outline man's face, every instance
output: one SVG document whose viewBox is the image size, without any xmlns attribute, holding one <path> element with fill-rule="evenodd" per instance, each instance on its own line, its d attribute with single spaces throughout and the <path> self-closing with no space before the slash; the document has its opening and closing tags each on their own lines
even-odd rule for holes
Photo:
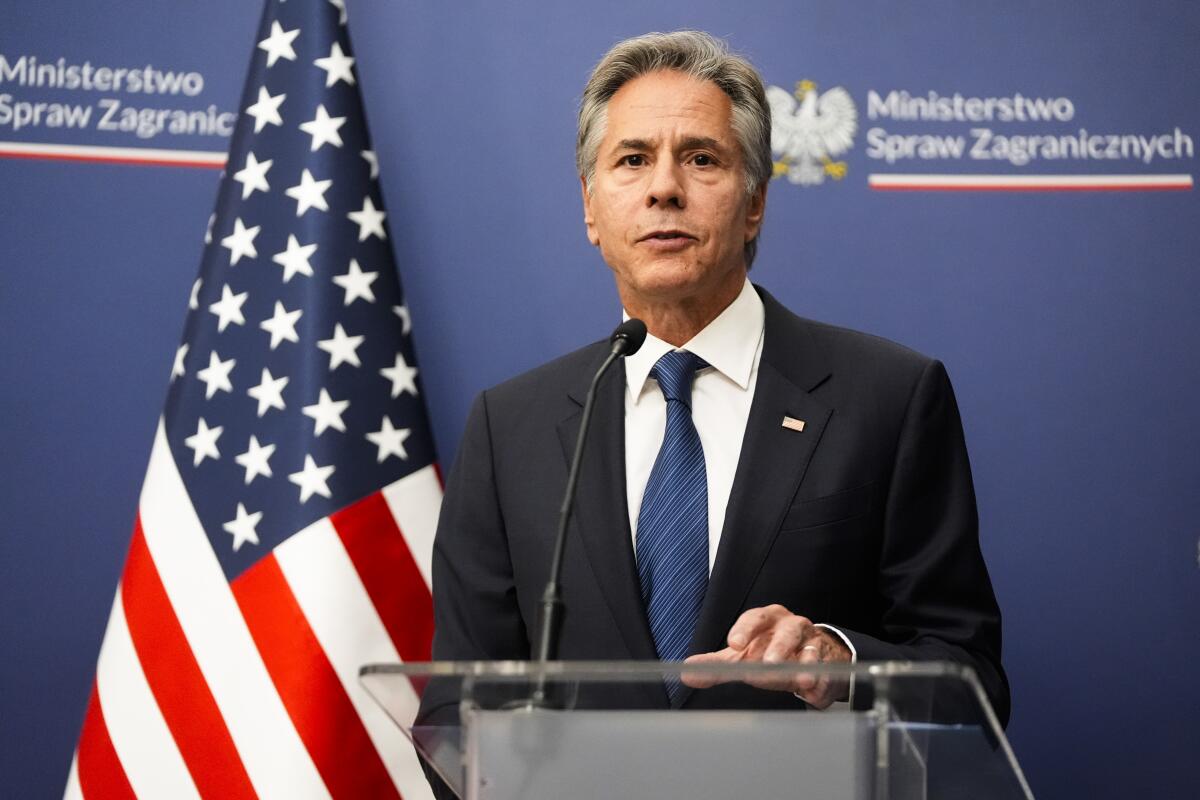
<svg viewBox="0 0 1200 800">
<path fill-rule="evenodd" d="M 588 235 L 615 274 L 618 290 L 627 309 L 701 302 L 718 297 L 728 304 L 740 289 L 746 272 L 743 245 L 758 233 L 765 204 L 765 187 L 746 196 L 742 155 L 731 125 L 732 102 L 717 85 L 674 71 L 662 71 L 641 76 L 623 85 L 608 103 L 606 132 L 599 146 L 591 193 L 584 185 L 583 198 Z"/>
</svg>

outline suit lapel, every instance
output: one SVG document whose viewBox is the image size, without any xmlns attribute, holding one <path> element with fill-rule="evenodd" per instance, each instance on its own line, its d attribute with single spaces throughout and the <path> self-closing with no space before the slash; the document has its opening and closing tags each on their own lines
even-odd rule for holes
<svg viewBox="0 0 1200 800">
<path fill-rule="evenodd" d="M 766 314 L 764 347 L 753 400 L 714 566 L 691 647 L 693 654 L 725 648 L 725 636 L 735 620 L 762 566 L 833 412 L 809 393 L 829 376 L 800 321 L 762 290 Z M 784 416 L 804 421 L 803 431 L 783 427 Z"/>
<path fill-rule="evenodd" d="M 602 593 L 628 649 L 630 659 L 655 660 L 657 656 L 642 601 L 628 518 L 625 479 L 624 430 L 624 401 L 625 377 L 622 363 L 618 362 L 607 373 L 600 384 L 582 464 L 569 537 L 578 535 Z M 588 383 L 600 363 L 598 358 L 569 396 L 578 409 L 557 427 L 565 461 L 569 465 L 575 449 Z"/>
</svg>

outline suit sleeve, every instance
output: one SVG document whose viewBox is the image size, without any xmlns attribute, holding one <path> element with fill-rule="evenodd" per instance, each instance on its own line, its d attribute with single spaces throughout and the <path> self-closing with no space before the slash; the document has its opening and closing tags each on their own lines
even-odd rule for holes
<svg viewBox="0 0 1200 800">
<path fill-rule="evenodd" d="M 495 484 L 491 425 L 485 392 L 474 401 L 454 465 L 448 475 L 434 544 L 432 574 L 435 627 L 432 651 L 433 659 L 456 661 L 529 659 L 528 637 L 518 607 L 503 518 Z M 418 716 L 421 726 L 458 726 L 461 681 L 435 678 L 424 687 Z M 441 800 L 457 797 L 421 758 L 421 764 L 435 796 Z"/>
<path fill-rule="evenodd" d="M 434 660 L 466 661 L 483 660 L 520 660 L 529 658 L 529 639 L 518 606 L 512 568 L 494 474 L 492 432 L 485 392 L 473 404 L 455 462 L 448 476 L 433 549 L 432 580 L 435 626 L 432 649 Z M 449 708 L 457 720 L 458 687 L 442 682 L 432 682 L 422 696 L 422 719 L 446 721 Z"/>
<path fill-rule="evenodd" d="M 853 642 L 860 661 L 891 660 L 948 660 L 973 667 L 1001 722 L 1006 725 L 1009 713 L 1009 688 L 1001 664 L 1001 616 L 979 546 L 977 513 L 972 480 L 958 408 L 946 371 L 939 361 L 928 362 L 913 390 L 901 428 L 886 502 L 878 584 L 881 601 L 881 637 L 842 629 Z"/>
<path fill-rule="evenodd" d="M 455 463 L 449 475 L 435 539 L 432 569 L 435 628 L 432 656 L 439 660 L 498 660 L 530 658 L 529 640 L 518 606 L 512 566 L 494 472 L 492 437 L 486 394 L 481 394 L 473 405 Z"/>
</svg>

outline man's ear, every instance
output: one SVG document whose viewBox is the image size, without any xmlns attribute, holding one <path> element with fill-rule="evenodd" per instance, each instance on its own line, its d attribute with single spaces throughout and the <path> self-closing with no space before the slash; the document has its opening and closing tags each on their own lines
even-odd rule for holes
<svg viewBox="0 0 1200 800">
<path fill-rule="evenodd" d="M 752 192 L 748 200 L 745 221 L 745 236 L 744 241 L 749 242 L 757 236 L 761 229 L 764 216 L 767 190 L 767 182 L 764 182 Z"/>
<path fill-rule="evenodd" d="M 595 246 L 599 246 L 599 237 L 595 227 L 595 222 L 591 204 L 591 196 L 588 189 L 587 181 L 585 176 L 580 176 L 581 189 L 584 212 L 584 220 L 589 241 Z"/>
</svg>

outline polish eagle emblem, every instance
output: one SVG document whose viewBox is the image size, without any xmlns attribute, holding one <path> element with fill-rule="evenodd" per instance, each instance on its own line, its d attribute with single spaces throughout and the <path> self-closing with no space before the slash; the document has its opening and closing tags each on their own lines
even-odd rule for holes
<svg viewBox="0 0 1200 800">
<path fill-rule="evenodd" d="M 791 92 L 776 86 L 768 86 L 766 93 L 772 116 L 771 144 L 774 161 L 773 177 L 786 176 L 791 183 L 809 186 L 824 183 L 826 176 L 839 180 L 846 175 L 847 163 L 833 160 L 851 148 L 858 127 L 856 107 L 848 91 L 839 86 L 819 94 L 815 82 L 804 80 L 796 83 L 795 91 Z"/>
</svg>

